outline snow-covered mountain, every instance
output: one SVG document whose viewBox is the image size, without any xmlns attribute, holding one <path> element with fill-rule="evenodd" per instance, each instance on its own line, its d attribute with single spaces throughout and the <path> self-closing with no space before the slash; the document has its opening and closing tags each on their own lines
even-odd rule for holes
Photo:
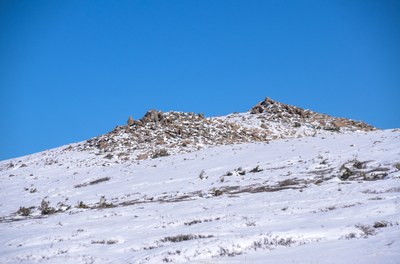
<svg viewBox="0 0 400 264">
<path fill-rule="evenodd" d="M 367 124 L 342 118 L 337 118 L 277 102 L 268 98 L 245 113 L 237 113 L 222 117 L 205 118 L 202 114 L 150 111 L 140 120 L 129 119 L 127 125 L 117 127 L 110 133 L 82 142 L 15 159 L 0 162 L 0 263 L 263 263 L 400 263 L 400 129 L 378 130 Z"/>
</svg>

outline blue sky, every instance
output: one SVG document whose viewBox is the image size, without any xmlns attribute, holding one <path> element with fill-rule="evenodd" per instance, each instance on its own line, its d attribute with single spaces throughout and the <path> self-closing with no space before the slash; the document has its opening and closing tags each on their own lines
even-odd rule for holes
<svg viewBox="0 0 400 264">
<path fill-rule="evenodd" d="M 2 0 L 0 4 L 0 105 L 1 116 L 0 161 L 87 139 L 110 131 L 117 125 L 124 125 L 129 115 L 139 119 L 149 109 L 203 112 L 208 117 L 246 111 L 267 96 L 283 102 L 337 116 L 363 120 L 380 128 L 400 127 L 400 1 L 367 1 L 273 0 L 252 1 L 222 0 L 216 1 L 198 0 L 164 1 L 10 1 Z"/>
</svg>

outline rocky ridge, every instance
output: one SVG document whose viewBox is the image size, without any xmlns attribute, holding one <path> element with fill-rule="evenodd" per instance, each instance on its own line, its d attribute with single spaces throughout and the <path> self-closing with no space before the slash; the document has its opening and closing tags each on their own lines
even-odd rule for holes
<svg viewBox="0 0 400 264">
<path fill-rule="evenodd" d="M 127 125 L 117 127 L 111 132 L 105 135 L 87 141 L 86 147 L 98 149 L 102 153 L 115 153 L 124 160 L 129 160 L 129 156 L 135 152 L 137 159 L 146 159 L 152 157 L 166 156 L 173 153 L 184 153 L 204 148 L 206 146 L 210 146 L 234 144 L 248 142 L 264 142 L 268 141 L 269 137 L 268 133 L 259 128 L 244 127 L 237 123 L 215 118 L 206 118 L 201 114 L 176 112 L 164 112 L 153 110 L 147 112 L 142 119 L 133 121 L 130 118 Z"/>
<path fill-rule="evenodd" d="M 93 150 L 104 157 L 117 162 L 125 162 L 131 160 L 140 160 L 150 158 L 156 158 L 178 153 L 185 153 L 212 146 L 244 143 L 251 142 L 267 142 L 274 139 L 299 137 L 333 133 L 346 133 L 356 131 L 368 131 L 375 130 L 375 128 L 363 122 L 359 122 L 344 118 L 337 118 L 281 103 L 268 98 L 254 106 L 249 112 L 227 115 L 229 116 L 207 118 L 202 114 L 175 112 L 163 112 L 155 110 L 148 111 L 141 120 L 135 120 L 130 116 L 125 126 L 117 126 L 112 132 L 93 138 L 79 146 L 85 150 Z"/>
<path fill-rule="evenodd" d="M 352 130 L 371 131 L 376 129 L 373 126 L 369 125 L 364 122 L 356 121 L 350 119 L 333 117 L 328 115 L 315 112 L 310 110 L 306 110 L 302 108 L 281 103 L 273 100 L 268 97 L 266 99 L 255 106 L 251 109 L 250 114 L 261 115 L 263 119 L 267 121 L 278 122 L 291 123 L 295 126 L 306 125 L 316 129 L 320 129 L 336 131 L 340 131 L 342 129 Z"/>
</svg>

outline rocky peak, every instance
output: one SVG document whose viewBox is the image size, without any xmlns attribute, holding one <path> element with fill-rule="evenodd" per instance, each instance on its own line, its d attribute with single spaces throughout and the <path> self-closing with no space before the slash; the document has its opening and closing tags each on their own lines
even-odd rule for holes
<svg viewBox="0 0 400 264">
<path fill-rule="evenodd" d="M 175 153 L 185 153 L 217 145 L 226 145 L 253 142 L 267 142 L 275 139 L 322 135 L 328 133 L 345 133 L 358 130 L 365 131 L 375 130 L 375 128 L 365 123 L 343 118 L 337 118 L 278 102 L 268 98 L 259 103 L 251 109 L 250 113 L 237 113 L 222 117 L 207 118 L 202 114 L 179 112 L 164 112 L 150 109 L 140 120 L 135 120 L 130 116 L 125 126 L 118 126 L 109 133 L 89 140 L 84 144 L 83 149 L 93 149 L 108 158 L 124 162 L 125 161 L 160 157 Z"/>
<path fill-rule="evenodd" d="M 272 119 L 277 120 L 281 118 L 309 118 L 313 111 L 308 110 L 298 107 L 285 104 L 271 99 L 268 96 L 265 100 L 259 103 L 251 109 L 250 113 L 253 114 L 262 114 L 260 113 L 268 114 Z"/>
<path fill-rule="evenodd" d="M 288 123 L 291 123 L 296 126 L 306 125 L 313 128 L 338 131 L 342 128 L 346 128 L 352 130 L 359 130 L 368 131 L 375 130 L 376 128 L 363 122 L 355 121 L 350 119 L 333 117 L 328 115 L 319 113 L 309 110 L 304 109 L 299 107 L 286 104 L 270 99 L 268 96 L 265 100 L 259 103 L 250 110 L 250 114 L 257 115 L 262 119 L 263 118 L 268 121 Z"/>
</svg>

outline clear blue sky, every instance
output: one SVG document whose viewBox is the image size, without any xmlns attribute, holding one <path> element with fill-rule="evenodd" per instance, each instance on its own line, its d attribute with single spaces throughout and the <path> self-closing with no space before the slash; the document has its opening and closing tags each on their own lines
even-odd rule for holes
<svg viewBox="0 0 400 264">
<path fill-rule="evenodd" d="M 298 0 L 224 1 L 190 0 L 150 1 L 146 0 L 114 1 L 11 1 L 1 0 L 0 5 L 0 90 L 1 105 L 0 160 L 11 158 L 87 139 L 110 131 L 117 125 L 124 125 L 130 114 L 139 119 L 149 109 L 203 112 L 208 116 L 224 115 L 236 111 L 246 111 L 267 96 L 280 101 L 329 114 L 366 121 L 380 128 L 400 128 L 400 1 L 375 0 L 343 1 Z"/>
</svg>

